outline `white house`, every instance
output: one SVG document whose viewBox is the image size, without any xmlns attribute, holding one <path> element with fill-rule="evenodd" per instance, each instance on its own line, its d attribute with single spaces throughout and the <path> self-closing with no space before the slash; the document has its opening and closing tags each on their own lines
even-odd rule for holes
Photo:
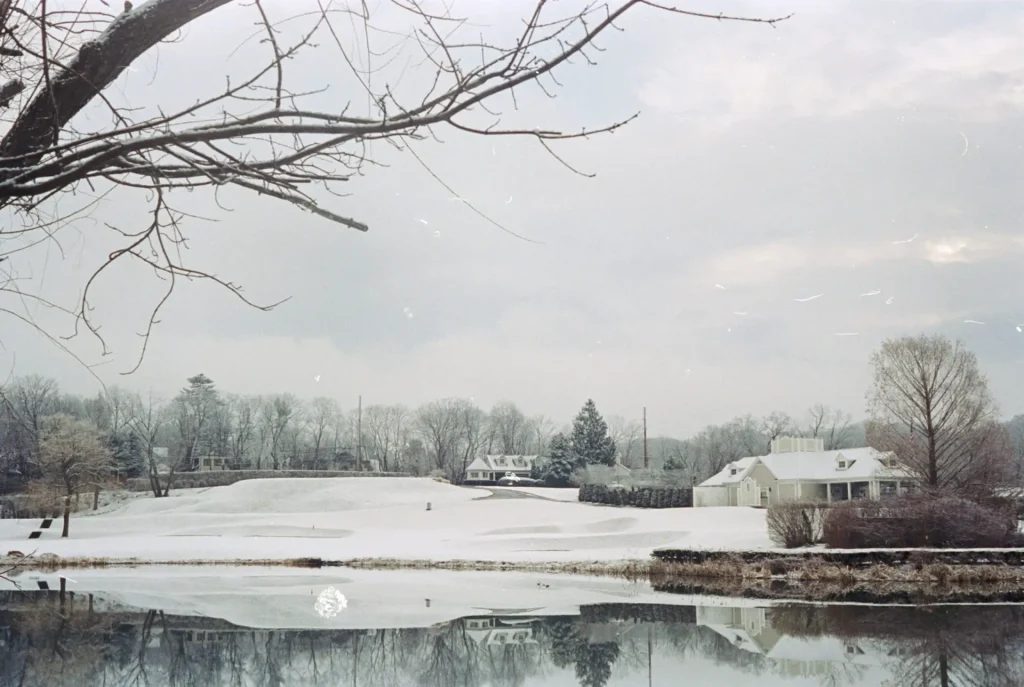
<svg viewBox="0 0 1024 687">
<path fill-rule="evenodd" d="M 529 477 L 534 464 L 538 457 L 537 455 L 484 455 L 473 460 L 468 467 L 465 482 L 470 483 L 491 483 L 495 482 L 507 473 L 511 473 L 519 477 Z"/>
<path fill-rule="evenodd" d="M 824 452 L 822 439 L 781 437 L 772 442 L 770 455 L 743 458 L 727 465 L 718 473 L 694 488 L 694 507 L 723 506 L 763 506 L 784 501 L 841 501 L 860 498 L 879 498 L 909 491 L 914 482 L 905 470 L 896 464 L 894 456 L 868 447 Z"/>
</svg>

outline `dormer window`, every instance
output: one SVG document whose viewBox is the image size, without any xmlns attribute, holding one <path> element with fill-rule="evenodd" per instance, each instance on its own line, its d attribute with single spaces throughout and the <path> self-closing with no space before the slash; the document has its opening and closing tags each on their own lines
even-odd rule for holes
<svg viewBox="0 0 1024 687">
<path fill-rule="evenodd" d="M 838 462 L 837 460 L 837 465 L 838 469 L 845 469 L 849 466 L 848 465 L 846 460 L 839 460 Z"/>
<path fill-rule="evenodd" d="M 737 475 L 738 471 L 737 467 L 735 465 L 731 466 L 730 465 L 729 471 L 730 469 L 730 476 L 734 476 Z"/>
</svg>

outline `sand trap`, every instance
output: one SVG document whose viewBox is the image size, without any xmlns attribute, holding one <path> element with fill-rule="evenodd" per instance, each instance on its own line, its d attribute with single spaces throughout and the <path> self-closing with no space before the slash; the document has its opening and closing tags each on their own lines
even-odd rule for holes
<svg viewBox="0 0 1024 687">
<path fill-rule="evenodd" d="M 590 533 L 601 534 L 623 532 L 632 528 L 638 524 L 637 518 L 623 517 L 625 518 L 616 518 L 585 525 L 575 529 Z"/>
<path fill-rule="evenodd" d="M 229 525 L 225 526 L 209 526 L 197 528 L 180 530 L 169 536 L 231 536 L 254 537 L 303 537 L 326 538 L 341 538 L 348 537 L 354 534 L 351 530 L 311 527 L 305 527 L 282 525 L 264 525 L 258 526 Z"/>
<path fill-rule="evenodd" d="M 540 525 L 542 526 L 524 527 L 514 527 L 494 530 L 481 533 L 481 536 L 523 535 L 536 534 L 547 534 L 558 533 L 562 531 L 560 527 L 548 525 Z"/>
</svg>

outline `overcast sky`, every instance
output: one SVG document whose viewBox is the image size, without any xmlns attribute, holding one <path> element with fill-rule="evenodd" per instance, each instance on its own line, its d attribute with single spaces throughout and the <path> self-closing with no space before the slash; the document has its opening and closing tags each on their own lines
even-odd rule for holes
<svg viewBox="0 0 1024 687">
<path fill-rule="evenodd" d="M 561 158 L 595 178 L 576 176 L 530 140 L 479 138 L 444 129 L 414 149 L 446 184 L 508 229 L 537 242 L 519 240 L 481 219 L 428 174 L 412 156 L 376 143 L 372 153 L 384 164 L 345 184 L 346 197 L 321 196 L 326 207 L 370 224 L 366 235 L 269 200 L 234 193 L 208 194 L 174 194 L 176 208 L 216 220 L 184 219 L 188 263 L 244 285 L 246 296 L 264 303 L 291 298 L 272 312 L 256 312 L 212 284 L 182 284 L 165 310 L 141 369 L 129 378 L 147 316 L 162 285 L 140 268 L 112 270 L 96 288 L 93 313 L 114 353 L 103 359 L 93 338 L 70 343 L 104 381 L 170 394 L 201 370 L 226 391 L 333 396 L 343 403 L 418 403 L 444 396 L 468 396 L 484 407 L 504 398 L 564 422 L 591 396 L 605 414 L 638 418 L 646 405 L 652 433 L 684 434 L 741 414 L 783 410 L 797 416 L 819 401 L 863 415 L 870 352 L 886 337 L 935 331 L 963 339 L 978 355 L 1005 416 L 1024 411 L 1022 384 L 1024 215 L 1024 6 L 1011 2 L 761 0 L 729 9 L 758 16 L 796 15 L 775 27 L 692 19 L 641 7 L 601 40 L 594 67 L 579 61 L 560 70 L 556 100 L 536 90 L 491 105 L 523 125 L 595 128 L 640 111 L 640 118 L 614 134 L 555 145 Z M 182 105 L 223 87 L 225 75 L 244 75 L 267 48 L 254 40 L 231 52 L 256 30 L 252 6 L 219 8 L 188 28 L 181 41 L 144 55 L 109 92 L 139 107 Z M 145 197 L 114 192 L 52 241 L 18 255 L 15 267 L 26 288 L 73 306 L 85 281 L 119 239 L 104 223 L 136 231 L 147 222 Z M 98 383 L 80 366 L 29 328 L 5 318 L 2 331 L 4 370 L 53 376 L 68 390 L 94 394 Z M 318 106 L 367 108 L 326 41 L 287 68 L 294 89 L 329 87 Z M 468 35 L 509 35 L 527 10 L 525 1 L 455 0 L 455 12 L 475 18 Z M 412 66 L 396 88 L 413 97 L 429 74 Z M 276 18 L 291 16 L 308 0 L 277 0 L 267 5 Z M 33 311 L 56 334 L 70 334 L 70 321 Z M 381 9 L 379 26 L 400 29 L 402 20 Z M 396 83 L 382 66 L 377 82 Z"/>
</svg>

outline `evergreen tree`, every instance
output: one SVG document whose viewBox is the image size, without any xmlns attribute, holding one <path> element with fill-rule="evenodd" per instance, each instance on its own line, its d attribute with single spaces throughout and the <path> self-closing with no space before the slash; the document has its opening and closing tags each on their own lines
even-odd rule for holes
<svg viewBox="0 0 1024 687">
<path fill-rule="evenodd" d="M 545 483 L 551 486 L 567 486 L 577 465 L 577 459 L 574 455 L 568 438 L 563 434 L 559 433 L 552 437 L 549 446 L 549 454 L 544 464 L 544 469 L 542 477 Z"/>
<path fill-rule="evenodd" d="M 574 665 L 585 643 L 579 634 L 577 623 L 574 619 L 553 617 L 545 620 L 543 626 L 545 634 L 550 638 L 550 646 L 552 663 L 559 668 L 564 668 Z"/>
<path fill-rule="evenodd" d="M 575 673 L 580 687 L 605 687 L 610 679 L 613 665 L 621 654 L 619 644 L 612 642 L 584 644 L 578 654 Z"/>
<path fill-rule="evenodd" d="M 131 478 L 138 477 L 142 474 L 144 449 L 140 439 L 135 433 L 126 431 L 112 433 L 108 438 L 107 443 L 113 457 L 118 474 Z"/>
<path fill-rule="evenodd" d="M 579 468 L 588 465 L 602 465 L 611 466 L 615 465 L 616 445 L 609 433 L 607 424 L 598 411 L 592 399 L 588 400 L 574 420 L 570 443 L 572 453 L 580 463 Z"/>
</svg>

